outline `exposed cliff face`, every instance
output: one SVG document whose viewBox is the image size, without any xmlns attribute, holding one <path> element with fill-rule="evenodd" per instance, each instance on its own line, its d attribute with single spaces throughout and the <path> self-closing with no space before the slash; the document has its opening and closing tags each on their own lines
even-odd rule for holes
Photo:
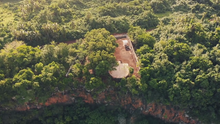
<svg viewBox="0 0 220 124">
<path fill-rule="evenodd" d="M 146 103 L 140 99 L 139 98 L 135 98 L 130 95 L 123 95 L 119 96 L 114 90 L 106 90 L 106 91 L 99 94 L 98 94 L 96 98 L 93 98 L 90 93 L 86 92 L 85 90 L 79 89 L 75 91 L 75 94 L 66 95 L 58 94 L 56 96 L 49 98 L 45 104 L 33 105 L 29 105 L 27 104 L 23 106 L 18 107 L 14 108 L 18 111 L 25 111 L 34 108 L 38 108 L 38 109 L 44 106 L 48 106 L 52 104 L 61 103 L 69 104 L 71 103 L 78 102 L 74 99 L 77 97 L 80 97 L 84 99 L 84 102 L 92 104 L 106 104 L 114 106 L 115 105 L 120 105 L 131 112 L 132 114 L 135 110 L 139 109 L 143 114 L 147 115 L 151 115 L 155 117 L 159 118 L 168 122 L 174 122 L 178 123 L 181 122 L 187 124 L 200 124 L 200 122 L 189 117 L 188 116 L 185 112 L 186 111 L 175 110 L 173 107 L 159 104 L 155 103 Z"/>
</svg>

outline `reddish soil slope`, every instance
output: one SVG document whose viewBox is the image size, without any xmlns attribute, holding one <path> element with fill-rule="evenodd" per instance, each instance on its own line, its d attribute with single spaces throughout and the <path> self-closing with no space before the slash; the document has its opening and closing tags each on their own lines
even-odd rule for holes
<svg viewBox="0 0 220 124">
<path fill-rule="evenodd" d="M 84 99 L 84 102 L 92 104 L 106 104 L 114 106 L 115 105 L 120 105 L 131 112 L 132 113 L 135 109 L 140 109 L 143 114 L 147 115 L 151 115 L 158 118 L 162 119 L 168 122 L 175 122 L 180 123 L 178 122 L 183 122 L 187 124 L 200 124 L 195 120 L 191 119 L 190 117 L 186 116 L 185 111 L 176 110 L 170 106 L 163 105 L 155 103 L 143 103 L 145 102 L 138 98 L 134 98 L 130 95 L 126 95 L 120 96 L 113 90 L 106 90 L 106 91 L 99 94 L 95 100 L 88 92 L 87 94 L 85 90 L 79 89 L 75 91 L 77 93 L 70 95 L 65 95 L 57 94 L 56 96 L 52 97 L 43 105 L 44 104 L 34 105 L 27 105 L 21 106 L 16 108 L 17 111 L 25 111 L 34 108 L 40 108 L 43 106 L 48 106 L 52 104 L 61 103 L 66 103 L 64 104 L 70 103 L 74 103 L 75 101 L 73 100 L 77 97 L 80 97 Z"/>
</svg>

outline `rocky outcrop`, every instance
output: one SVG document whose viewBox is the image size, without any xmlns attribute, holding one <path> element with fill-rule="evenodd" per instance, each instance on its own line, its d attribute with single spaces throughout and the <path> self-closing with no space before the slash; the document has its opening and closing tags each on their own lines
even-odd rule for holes
<svg viewBox="0 0 220 124">
<path fill-rule="evenodd" d="M 81 89 L 76 89 L 74 94 L 64 95 L 59 93 L 47 100 L 48 101 L 44 104 L 40 104 L 36 105 L 27 104 L 23 106 L 16 107 L 15 109 L 18 111 L 25 111 L 34 108 L 38 108 L 38 109 L 44 106 L 48 106 L 52 104 L 60 103 L 69 104 L 76 102 L 77 102 L 74 98 L 79 97 L 83 98 L 84 102 L 92 104 L 104 104 L 114 106 L 121 106 L 128 110 L 131 114 L 135 112 L 134 111 L 138 110 L 142 113 L 146 115 L 151 115 L 153 116 L 161 119 L 168 122 L 174 122 L 184 124 L 199 124 L 201 123 L 197 120 L 193 119 L 187 115 L 185 111 L 183 110 L 177 110 L 173 107 L 168 105 L 164 105 L 156 103 L 146 103 L 142 100 L 139 98 L 135 98 L 128 94 L 120 95 L 112 89 L 107 90 L 97 95 L 96 98 L 92 97 L 91 93 L 90 93 L 85 90 Z"/>
</svg>

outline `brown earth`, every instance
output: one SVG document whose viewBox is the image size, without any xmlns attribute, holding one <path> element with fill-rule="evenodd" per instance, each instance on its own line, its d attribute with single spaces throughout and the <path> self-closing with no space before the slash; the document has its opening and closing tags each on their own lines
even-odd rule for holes
<svg viewBox="0 0 220 124">
<path fill-rule="evenodd" d="M 71 41 L 66 41 L 63 43 L 70 44 L 75 43 L 77 41 L 75 40 Z"/>
<path fill-rule="evenodd" d="M 114 56 L 115 55 L 117 61 L 121 61 L 121 63 L 128 63 L 128 65 L 134 69 L 134 74 L 136 77 L 140 77 L 138 73 L 139 71 L 139 67 L 137 67 L 137 61 L 135 57 L 135 53 L 133 49 L 133 47 L 129 39 L 127 38 L 124 38 L 120 39 L 119 39 L 116 41 L 119 45 L 115 50 Z M 123 43 L 122 40 L 127 40 L 129 41 L 127 45 L 131 48 L 132 48 L 131 50 L 127 51 L 126 50 L 124 46 L 123 47 Z"/>
</svg>

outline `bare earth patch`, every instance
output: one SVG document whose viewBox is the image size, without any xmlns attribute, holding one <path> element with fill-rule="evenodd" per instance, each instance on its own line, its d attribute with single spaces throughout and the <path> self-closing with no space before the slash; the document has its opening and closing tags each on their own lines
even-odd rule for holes
<svg viewBox="0 0 220 124">
<path fill-rule="evenodd" d="M 114 54 L 116 58 L 116 60 L 121 62 L 122 63 L 126 63 L 131 67 L 134 69 L 134 73 L 133 73 L 136 77 L 140 77 L 138 73 L 139 71 L 139 67 L 137 65 L 137 61 L 135 53 L 132 45 L 130 41 L 130 39 L 126 38 L 121 38 L 123 39 L 119 39 L 116 41 L 119 45 L 116 49 Z M 127 40 L 128 41 L 127 45 L 129 46 L 130 50 L 126 50 L 124 45 L 123 44 L 123 40 Z"/>
<path fill-rule="evenodd" d="M 69 44 L 76 43 L 76 40 L 71 40 L 73 41 L 66 41 L 63 43 Z"/>
</svg>

